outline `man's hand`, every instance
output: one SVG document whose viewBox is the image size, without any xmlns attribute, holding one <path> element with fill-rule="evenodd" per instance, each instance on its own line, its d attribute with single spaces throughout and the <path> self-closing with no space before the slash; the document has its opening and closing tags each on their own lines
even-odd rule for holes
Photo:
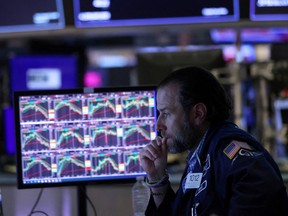
<svg viewBox="0 0 288 216">
<path fill-rule="evenodd" d="M 144 170 L 147 174 L 148 180 L 151 182 L 156 182 L 160 180 L 166 173 L 167 163 L 167 142 L 166 144 L 167 139 L 165 138 L 157 137 L 157 138 L 143 148 L 140 152 L 140 157 L 141 165 Z"/>
</svg>

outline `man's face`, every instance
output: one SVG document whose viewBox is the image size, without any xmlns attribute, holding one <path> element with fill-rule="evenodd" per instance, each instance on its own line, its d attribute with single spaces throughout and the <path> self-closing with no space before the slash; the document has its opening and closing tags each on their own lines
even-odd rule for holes
<svg viewBox="0 0 288 216">
<path fill-rule="evenodd" d="M 199 140 L 197 139 L 198 135 L 197 130 L 189 119 L 190 114 L 185 114 L 184 110 L 178 99 L 179 90 L 179 86 L 175 84 L 169 84 L 160 88 L 157 93 L 157 108 L 160 114 L 157 121 L 157 130 L 160 131 L 162 137 L 167 139 L 167 143 L 168 151 L 172 153 L 177 153 L 182 152 L 189 149 L 191 150 L 197 145 Z"/>
</svg>

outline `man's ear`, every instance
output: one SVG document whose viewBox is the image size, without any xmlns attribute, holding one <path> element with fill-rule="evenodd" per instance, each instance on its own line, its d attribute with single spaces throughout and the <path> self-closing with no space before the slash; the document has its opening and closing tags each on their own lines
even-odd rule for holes
<svg viewBox="0 0 288 216">
<path fill-rule="evenodd" d="M 190 118 L 192 118 L 193 119 L 189 119 L 194 122 L 194 124 L 198 125 L 203 123 L 206 119 L 207 115 L 207 108 L 205 104 L 203 103 L 198 103 L 192 107 L 190 113 Z"/>
</svg>

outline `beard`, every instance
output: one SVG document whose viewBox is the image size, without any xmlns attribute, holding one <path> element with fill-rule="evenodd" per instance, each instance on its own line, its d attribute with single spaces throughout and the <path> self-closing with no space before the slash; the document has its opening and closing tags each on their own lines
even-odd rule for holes
<svg viewBox="0 0 288 216">
<path fill-rule="evenodd" d="M 201 134 L 197 128 L 195 128 L 193 124 L 186 120 L 183 124 L 183 125 L 179 130 L 174 133 L 171 139 L 172 139 L 172 144 L 168 146 L 168 152 L 171 153 L 180 153 L 184 152 L 188 150 L 192 151 L 195 150 L 199 143 L 201 139 Z"/>
</svg>

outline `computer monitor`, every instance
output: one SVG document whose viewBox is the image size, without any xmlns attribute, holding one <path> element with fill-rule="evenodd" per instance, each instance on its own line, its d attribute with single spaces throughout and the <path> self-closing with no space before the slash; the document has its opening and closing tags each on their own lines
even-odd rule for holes
<svg viewBox="0 0 288 216">
<path fill-rule="evenodd" d="M 41 1 L 25 0 L 25 4 L 22 0 L 11 0 L 7 1 L 2 1 L 0 9 L 0 33 L 21 32 L 31 31 L 48 30 L 61 29 L 65 27 L 65 20 L 64 13 L 63 4 L 62 0 L 51 0 Z"/>
<path fill-rule="evenodd" d="M 76 88 L 78 84 L 77 56 L 73 55 L 46 55 L 34 54 L 32 55 L 18 55 L 11 57 L 10 62 L 10 88 L 13 95 L 14 90 L 15 91 L 33 90 L 56 89 L 61 89 Z"/>
<path fill-rule="evenodd" d="M 239 32 L 239 39 L 237 35 L 237 29 L 229 28 L 214 28 L 209 31 L 211 39 L 215 44 L 230 44 L 241 43 L 262 44 L 279 43 L 283 44 L 288 42 L 288 28 L 286 27 L 271 27 L 259 28 L 255 27 L 257 28 L 242 28 Z"/>
<path fill-rule="evenodd" d="M 276 130 L 279 131 L 284 128 L 284 125 L 288 126 L 288 100 L 287 98 L 285 99 L 276 99 L 274 103 L 275 115 L 275 122 Z"/>
<path fill-rule="evenodd" d="M 96 182 L 111 182 L 134 181 L 137 175 L 146 175 L 140 165 L 139 156 L 139 150 L 156 137 L 156 98 L 156 88 L 152 86 L 135 86 L 133 87 L 123 87 L 88 89 L 60 90 L 32 91 L 22 91 L 14 93 L 15 98 L 14 103 L 17 150 L 17 175 L 19 188 L 30 188 L 69 185 L 78 185 Z"/>
<path fill-rule="evenodd" d="M 4 123 L 3 121 L 4 127 L 4 143 L 5 141 L 4 150 L 4 154 L 7 156 L 13 156 L 14 158 L 16 151 L 15 133 L 14 120 L 14 114 L 13 107 L 11 106 L 7 106 L 3 108 L 3 117 Z"/>
<path fill-rule="evenodd" d="M 277 158 L 285 158 L 287 161 L 288 155 L 288 146 L 287 148 L 288 142 L 288 99 L 286 98 L 279 98 L 274 101 L 275 121 L 276 137 L 276 141 L 275 150 Z"/>
<path fill-rule="evenodd" d="M 162 25 L 181 24 L 187 24 L 198 23 L 239 21 L 239 0 L 233 0 L 229 1 L 225 0 L 209 1 L 201 1 L 181 0 L 176 2 L 172 0 L 161 1 L 145 0 L 140 0 L 136 1 L 132 0 L 117 1 L 111 0 L 90 0 L 84 1 L 78 0 L 74 0 L 74 18 L 75 26 L 80 28 L 89 27 L 108 27 L 141 26 Z"/>
<path fill-rule="evenodd" d="M 250 19 L 253 21 L 284 21 L 288 20 L 288 3 L 287 1 L 277 0 L 270 1 L 264 0 L 250 0 Z"/>
<path fill-rule="evenodd" d="M 159 49 L 150 49 L 142 50 L 137 53 L 137 67 L 138 83 L 142 85 L 152 84 L 156 84 L 160 82 L 168 73 L 174 70 L 182 67 L 193 66 L 197 66 L 205 68 L 210 70 L 216 68 L 221 68 L 225 67 L 226 63 L 224 59 L 223 54 L 222 48 L 217 47 L 203 48 L 196 47 L 198 48 L 184 49 L 186 50 L 176 49 L 169 50 Z"/>
<path fill-rule="evenodd" d="M 86 87 L 94 88 L 112 86 L 124 86 L 135 85 L 133 82 L 133 75 L 136 62 L 135 52 L 134 49 L 126 48 L 94 48 L 92 47 L 86 50 L 87 60 L 87 67 L 83 75 L 83 86 Z"/>
</svg>

